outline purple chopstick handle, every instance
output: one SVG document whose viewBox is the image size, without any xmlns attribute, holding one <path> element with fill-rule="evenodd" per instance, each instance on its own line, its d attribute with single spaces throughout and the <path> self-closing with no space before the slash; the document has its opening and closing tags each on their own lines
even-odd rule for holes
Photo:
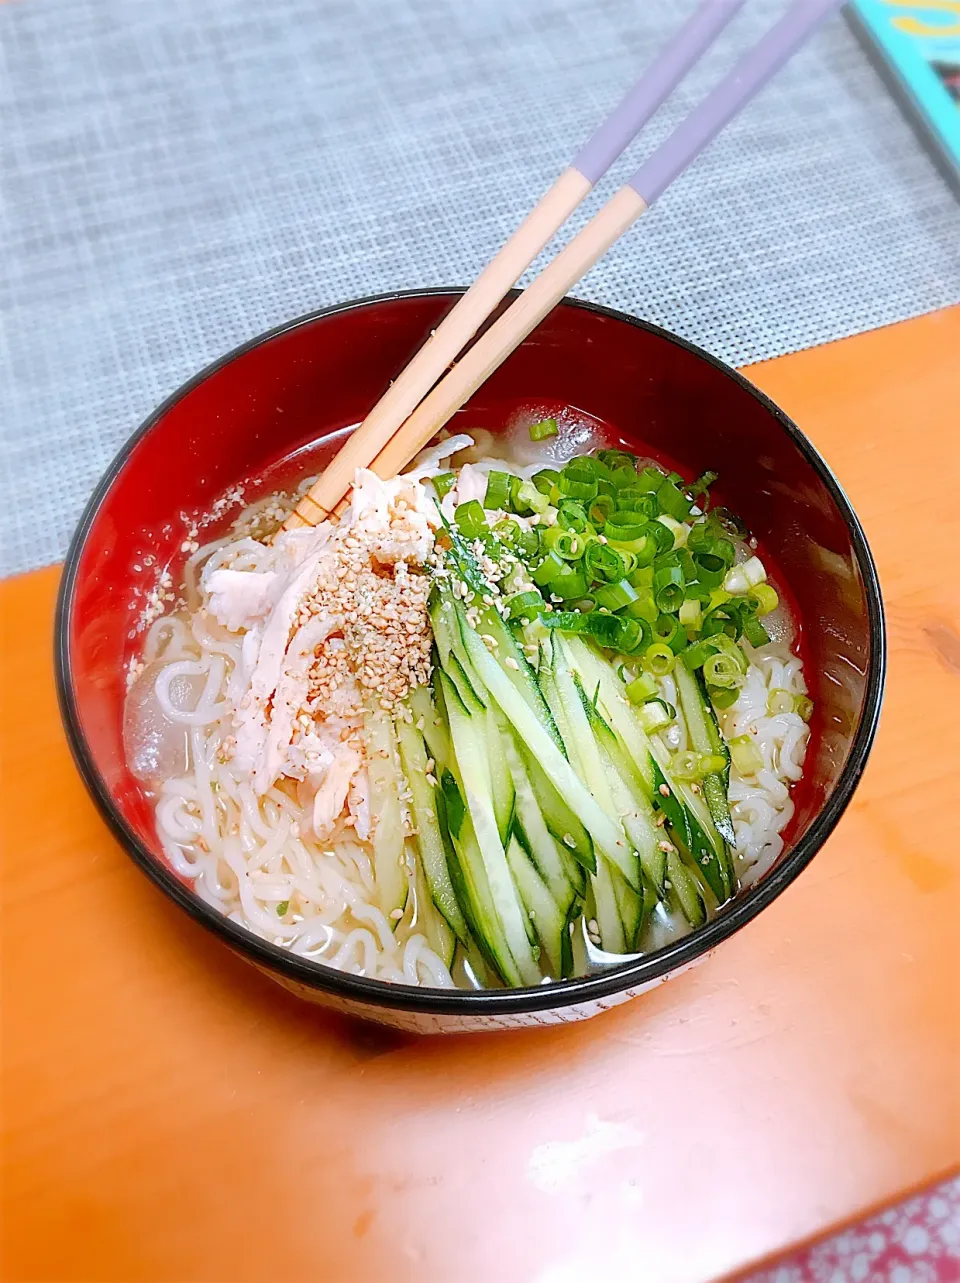
<svg viewBox="0 0 960 1283">
<path fill-rule="evenodd" d="M 831 12 L 841 6 L 844 0 L 796 0 L 781 19 L 746 55 L 726 78 L 722 80 L 635 173 L 628 183 L 648 204 L 652 204 L 740 110 L 792 56 L 804 41 Z"/>
<path fill-rule="evenodd" d="M 654 63 L 578 153 L 571 165 L 594 185 L 616 160 L 665 100 L 694 63 L 743 4 L 745 0 L 704 0 L 700 7 L 676 34 Z"/>
</svg>

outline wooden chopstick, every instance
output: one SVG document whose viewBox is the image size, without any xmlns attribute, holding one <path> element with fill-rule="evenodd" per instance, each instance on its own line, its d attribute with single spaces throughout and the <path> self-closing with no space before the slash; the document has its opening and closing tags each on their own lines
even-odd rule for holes
<svg viewBox="0 0 960 1283">
<path fill-rule="evenodd" d="M 409 462 L 603 254 L 697 156 L 744 105 L 767 83 L 833 9 L 839 8 L 843 0 L 795 0 L 782 18 L 742 59 L 596 215 L 519 296 L 430 393 L 373 461 L 372 467 L 381 477 L 388 478 L 401 471 Z"/>
<path fill-rule="evenodd" d="M 323 519 L 350 488 L 356 468 L 371 464 L 532 262 L 661 105 L 690 68 L 739 9 L 745 0 L 705 0 L 600 127 L 458 302 L 350 437 L 285 523 L 288 528 L 314 524 Z"/>
</svg>

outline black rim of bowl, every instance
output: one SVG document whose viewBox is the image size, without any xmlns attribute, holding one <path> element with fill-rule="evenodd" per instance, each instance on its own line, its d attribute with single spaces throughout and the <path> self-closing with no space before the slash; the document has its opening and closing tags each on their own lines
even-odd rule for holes
<svg viewBox="0 0 960 1283">
<path fill-rule="evenodd" d="M 90 499 L 69 547 L 58 597 L 55 626 L 55 666 L 58 700 L 71 751 L 88 791 L 126 852 L 149 878 L 194 919 L 248 959 L 287 980 L 367 1006 L 424 1013 L 482 1017 L 513 1013 L 536 1013 L 594 1001 L 659 980 L 701 958 L 759 914 L 803 871 L 835 828 L 862 775 L 878 726 L 886 663 L 886 641 L 882 601 L 875 565 L 859 520 L 830 468 L 792 420 L 742 375 L 702 349 L 660 327 L 614 309 L 568 298 L 561 306 L 585 309 L 649 332 L 708 363 L 762 404 L 813 467 L 842 515 L 852 541 L 866 596 L 870 645 L 863 711 L 837 784 L 805 834 L 758 884 L 741 894 L 710 923 L 662 949 L 597 974 L 530 988 L 476 991 L 422 988 L 353 975 L 298 956 L 258 937 L 205 902 L 138 838 L 115 806 L 84 737 L 73 691 L 68 623 L 80 560 L 88 534 L 103 502 L 136 445 L 176 403 L 214 373 L 261 344 L 325 317 L 394 300 L 461 295 L 462 286 L 390 292 L 333 305 L 288 321 L 244 343 L 208 365 L 165 400 L 132 435 L 113 460 Z"/>
</svg>

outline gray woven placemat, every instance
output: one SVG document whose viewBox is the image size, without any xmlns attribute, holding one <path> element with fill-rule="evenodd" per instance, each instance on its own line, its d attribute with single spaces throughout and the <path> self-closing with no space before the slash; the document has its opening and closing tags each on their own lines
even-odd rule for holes
<svg viewBox="0 0 960 1283">
<path fill-rule="evenodd" d="M 692 8 L 691 0 L 120 0 L 20 0 L 0 6 L 0 416 L 7 497 L 0 507 L 0 573 L 51 563 L 62 555 L 85 498 L 117 447 L 158 401 L 210 359 L 269 326 L 325 303 L 387 289 L 469 281 L 655 51 L 665 32 Z M 662 323 L 739 365 L 916 315 L 960 300 L 960 215 L 947 190 L 840 18 L 834 19 L 575 292 Z M 784 0 L 751 0 L 702 68 L 657 117 L 647 139 L 657 139 L 780 8 Z M 618 172 L 627 175 L 650 142 L 634 147 Z"/>
</svg>

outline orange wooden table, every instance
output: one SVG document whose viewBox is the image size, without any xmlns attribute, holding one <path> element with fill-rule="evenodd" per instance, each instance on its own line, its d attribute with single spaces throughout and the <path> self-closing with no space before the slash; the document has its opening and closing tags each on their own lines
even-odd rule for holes
<svg viewBox="0 0 960 1283">
<path fill-rule="evenodd" d="M 960 539 L 960 308 L 768 363 L 747 372 L 803 426 L 834 467 L 866 525 L 886 593 L 892 649 L 887 699 L 878 741 L 863 783 L 838 830 L 807 872 L 765 913 L 699 968 L 641 999 L 582 1026 L 420 1042 L 363 1026 L 303 1004 L 235 958 L 159 896 L 107 835 L 72 768 L 55 709 L 49 642 L 57 569 L 3 583 L 3 864 L 4 1274 L 8 1283 L 30 1280 L 393 1283 L 591 1283 L 599 1279 L 704 1281 L 741 1269 L 955 1170 L 960 1156 L 960 811 L 960 595 L 954 562 Z"/>
</svg>

